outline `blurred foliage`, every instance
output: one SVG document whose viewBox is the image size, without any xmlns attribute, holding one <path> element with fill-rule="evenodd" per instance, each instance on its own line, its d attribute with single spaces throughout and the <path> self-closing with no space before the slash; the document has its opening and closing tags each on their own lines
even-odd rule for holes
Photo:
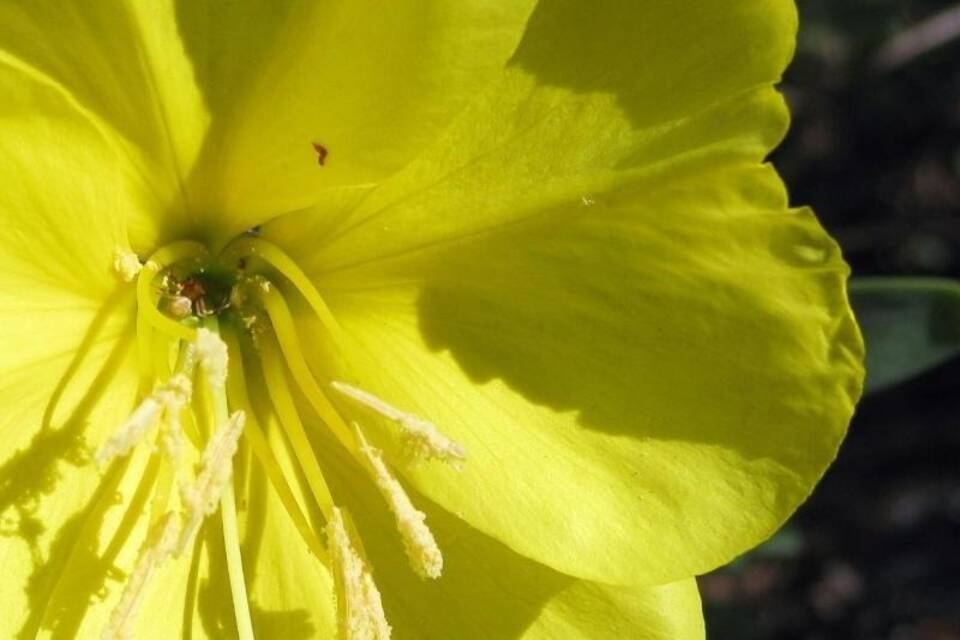
<svg viewBox="0 0 960 640">
<path fill-rule="evenodd" d="M 955 358 L 916 379 L 869 396 L 860 407 L 835 465 L 789 525 L 765 546 L 701 580 L 709 638 L 741 640 L 960 640 L 960 361 Z M 928 0 L 800 0 L 801 30 L 797 56 L 782 85 L 795 115 L 792 132 L 772 158 L 785 177 L 795 204 L 810 204 L 843 247 L 856 275 L 960 276 L 960 36 L 947 40 L 889 69 L 878 63 L 886 46 L 914 32 L 915 27 L 956 7 L 960 19 L 960 3 Z"/>
<path fill-rule="evenodd" d="M 795 202 L 812 205 L 840 241 L 858 274 L 958 274 L 960 238 L 957 212 L 960 207 L 960 39 L 956 39 L 894 69 L 881 71 L 875 61 L 884 44 L 914 25 L 957 4 L 927 0 L 800 0 L 801 30 L 796 59 L 783 84 L 795 118 L 792 131 L 773 159 L 785 176 Z"/>
<path fill-rule="evenodd" d="M 850 296 L 867 347 L 866 362 L 867 373 L 865 390 L 867 394 L 879 392 L 909 380 L 954 358 L 960 353 L 960 282 L 945 278 L 880 277 L 858 277 L 851 283 Z"/>
</svg>

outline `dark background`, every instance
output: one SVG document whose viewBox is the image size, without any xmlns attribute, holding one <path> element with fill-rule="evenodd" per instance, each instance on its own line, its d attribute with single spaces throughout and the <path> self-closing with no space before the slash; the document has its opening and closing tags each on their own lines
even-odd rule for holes
<svg viewBox="0 0 960 640">
<path fill-rule="evenodd" d="M 953 361 L 905 384 L 867 397 L 861 404 L 838 459 L 812 497 L 781 533 L 761 548 L 701 580 L 710 639 L 960 640 L 960 362 Z M 960 276 L 960 3 L 924 0 L 800 0 L 801 30 L 797 57 L 783 84 L 795 117 L 790 135 L 773 157 L 789 186 L 794 203 L 811 205 L 844 249 L 855 275 L 915 275 Z"/>
</svg>

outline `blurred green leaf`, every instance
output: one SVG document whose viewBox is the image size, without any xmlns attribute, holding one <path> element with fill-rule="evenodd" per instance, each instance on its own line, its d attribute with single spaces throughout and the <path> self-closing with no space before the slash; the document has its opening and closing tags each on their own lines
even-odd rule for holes
<svg viewBox="0 0 960 640">
<path fill-rule="evenodd" d="M 907 380 L 942 363 L 960 353 L 960 283 L 941 278 L 912 278 L 877 277 L 853 279 L 850 286 L 851 301 L 866 341 L 867 392 L 875 392 Z"/>
</svg>

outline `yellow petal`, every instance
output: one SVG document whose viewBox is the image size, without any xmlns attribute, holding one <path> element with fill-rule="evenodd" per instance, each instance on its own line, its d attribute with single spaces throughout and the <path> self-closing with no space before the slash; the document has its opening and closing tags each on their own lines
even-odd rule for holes
<svg viewBox="0 0 960 640">
<path fill-rule="evenodd" d="M 352 342 L 342 345 L 343 368 L 318 348 L 312 362 L 326 377 L 343 379 L 437 424 L 469 452 L 463 474 L 425 464 L 407 473 L 416 488 L 515 550 L 572 575 L 608 582 L 659 584 L 711 569 L 765 539 L 805 498 L 835 454 L 860 391 L 862 346 L 844 295 L 847 269 L 836 247 L 808 211 L 791 211 L 778 176 L 760 162 L 786 128 L 786 110 L 772 87 L 792 50 L 795 17 L 792 2 L 543 4 L 510 68 L 429 153 L 366 198 L 346 219 L 319 235 L 298 235 L 295 216 L 265 230 L 306 263 Z"/>
<path fill-rule="evenodd" d="M 68 564 L 78 564 L 92 578 L 105 572 L 92 555 L 101 543 L 99 522 L 112 512 L 113 496 L 88 459 L 91 452 L 124 417 L 133 402 L 137 381 L 130 337 L 132 295 L 112 270 L 115 248 L 126 245 L 123 214 L 132 207 L 119 159 L 107 136 L 59 88 L 42 75 L 0 57 L 0 82 L 5 98 L 0 108 L 5 130 L 0 140 L 0 299 L 0 320 L 5 342 L 0 354 L 0 499 L 4 535 L 0 555 L 5 571 L 0 596 L 4 612 L 0 635 L 11 636 L 20 629 L 30 636 L 39 628 L 77 623 L 83 609 L 69 610 L 79 597 L 64 586 L 73 578 L 63 575 Z"/>
<path fill-rule="evenodd" d="M 673 584 L 651 587 L 615 587 L 572 578 L 521 556 L 499 542 L 483 534 L 421 496 L 413 496 L 418 508 L 423 510 L 444 555 L 444 574 L 437 580 L 420 580 L 405 560 L 403 546 L 394 529 L 391 515 L 360 469 L 331 454 L 330 441 L 318 441 L 334 493 L 343 497 L 355 520 L 383 597 L 388 619 L 398 640 L 426 638 L 488 639 L 633 638 L 672 640 L 699 640 L 704 637 L 702 611 L 695 581 L 689 578 Z"/>
<path fill-rule="evenodd" d="M 108 130 L 127 158 L 129 171 L 150 186 L 144 195 L 152 208 L 146 213 L 139 209 L 121 212 L 130 219 L 131 240 L 139 250 L 146 251 L 161 239 L 169 239 L 191 223 L 184 199 L 183 182 L 198 153 L 209 119 L 193 77 L 192 65 L 180 41 L 173 1 L 131 2 L 108 0 L 93 3 L 68 0 L 9 1 L 0 6 L 0 59 L 7 58 L 56 84 L 91 116 L 103 130 Z"/>
<path fill-rule="evenodd" d="M 431 0 L 402 0 L 385 4 L 372 0 L 341 0 L 326 2 L 255 2 L 232 16 L 202 2 L 184 12 L 181 29 L 214 113 L 214 127 L 192 185 L 203 211 L 212 211 L 210 230 L 224 239 L 269 217 L 313 205 L 324 205 L 329 195 L 375 183 L 419 155 L 461 109 L 500 70 L 518 42 L 533 3 L 529 0 L 507 2 Z M 327 150 L 322 167 L 315 143 Z"/>
</svg>

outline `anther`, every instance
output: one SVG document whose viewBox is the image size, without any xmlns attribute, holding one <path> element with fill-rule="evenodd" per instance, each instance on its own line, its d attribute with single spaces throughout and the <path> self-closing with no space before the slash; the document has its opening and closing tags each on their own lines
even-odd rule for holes
<svg viewBox="0 0 960 640">
<path fill-rule="evenodd" d="M 441 576 L 443 565 L 443 557 L 432 533 L 425 522 L 426 515 L 414 507 L 408 495 L 382 459 L 382 452 L 367 443 L 358 425 L 354 423 L 355 434 L 368 471 L 393 513 L 410 563 L 415 572 L 423 578 L 437 579 Z"/>
<path fill-rule="evenodd" d="M 166 456 L 171 462 L 176 463 L 180 458 L 183 448 L 184 438 L 182 428 L 179 419 L 169 419 L 161 430 L 160 441 L 163 451 Z"/>
<path fill-rule="evenodd" d="M 342 640 L 388 640 L 391 635 L 391 629 L 387 621 L 382 605 L 381 597 L 368 566 L 354 547 L 344 521 L 341 510 L 333 506 L 331 516 L 327 523 L 326 532 L 337 590 L 338 634 Z"/>
<path fill-rule="evenodd" d="M 174 296 L 169 303 L 168 310 L 171 316 L 177 319 L 183 319 L 188 317 L 192 314 L 193 304 L 191 300 L 184 296 Z"/>
<path fill-rule="evenodd" d="M 210 384 L 217 389 L 223 388 L 227 375 L 228 353 L 227 346 L 217 333 L 201 327 L 197 332 L 197 337 L 195 343 L 199 361 L 206 374 Z"/>
<path fill-rule="evenodd" d="M 455 466 L 466 459 L 466 452 L 460 444 L 444 435 L 434 424 L 413 414 L 401 411 L 372 394 L 343 382 L 334 381 L 330 384 L 335 390 L 370 409 L 401 427 L 404 440 L 411 457 L 415 460 L 438 459 Z"/>
<path fill-rule="evenodd" d="M 205 517 L 212 514 L 216 509 L 222 493 L 232 476 L 232 462 L 245 421 L 245 413 L 236 410 L 216 432 L 210 440 L 201 459 L 201 470 L 192 486 L 186 486 L 181 489 L 181 500 L 185 508 L 184 519 L 186 523 L 181 533 L 175 554 L 180 555 L 191 542 Z"/>
<path fill-rule="evenodd" d="M 132 282 L 137 276 L 143 267 L 137 254 L 127 249 L 116 247 L 114 254 L 114 268 L 124 282 Z"/>
<path fill-rule="evenodd" d="M 128 578 L 123 591 L 102 636 L 104 640 L 127 640 L 132 638 L 132 624 L 144 595 L 146 585 L 157 567 L 172 551 L 178 535 L 179 525 L 174 513 L 170 511 L 156 523 L 149 533 L 140 552 L 135 566 Z"/>
<path fill-rule="evenodd" d="M 177 374 L 142 401 L 129 417 L 123 422 L 115 434 L 99 448 L 95 455 L 95 462 L 101 467 L 113 459 L 127 455 L 134 447 L 142 441 L 147 433 L 158 421 L 164 409 L 170 418 L 176 420 L 181 410 L 191 397 L 192 385 L 188 377 L 182 374 Z"/>
</svg>

